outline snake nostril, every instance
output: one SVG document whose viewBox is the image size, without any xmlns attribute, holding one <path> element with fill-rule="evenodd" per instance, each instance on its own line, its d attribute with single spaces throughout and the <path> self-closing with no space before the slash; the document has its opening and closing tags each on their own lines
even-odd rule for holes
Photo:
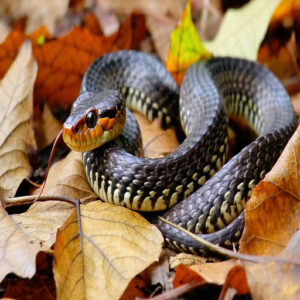
<svg viewBox="0 0 300 300">
<path fill-rule="evenodd" d="M 76 125 L 74 129 L 74 132 L 77 134 L 79 130 L 78 126 Z"/>
</svg>

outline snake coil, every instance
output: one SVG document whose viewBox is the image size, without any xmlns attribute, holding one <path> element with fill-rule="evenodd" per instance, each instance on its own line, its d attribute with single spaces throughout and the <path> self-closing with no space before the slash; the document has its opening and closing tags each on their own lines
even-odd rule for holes
<svg viewBox="0 0 300 300">
<path fill-rule="evenodd" d="M 139 129 L 132 114 L 127 111 L 127 119 L 123 132 L 116 141 L 83 153 L 83 161 L 88 179 L 94 190 L 102 200 L 127 207 L 131 209 L 148 211 L 172 208 L 165 213 L 165 218 L 203 237 L 212 242 L 227 246 L 239 239 L 244 225 L 243 209 L 255 186 L 273 166 L 296 127 L 297 120 L 288 95 L 279 80 L 269 71 L 258 63 L 241 59 L 227 58 L 215 58 L 207 61 L 194 63 L 187 72 L 180 90 L 172 77 L 158 60 L 147 54 L 134 51 L 120 51 L 99 57 L 89 68 L 84 77 L 82 85 L 82 92 L 98 93 L 104 91 L 117 90 L 122 94 L 128 106 L 143 113 L 151 121 L 156 118 L 161 118 L 163 127 L 177 124 L 180 115 L 181 124 L 186 134 L 186 138 L 176 150 L 164 158 L 150 159 L 134 156 L 141 154 L 141 138 Z M 222 167 L 226 159 L 228 138 L 227 137 L 228 115 L 244 119 L 259 137 L 236 155 Z M 158 220 L 156 224 L 162 232 L 167 243 L 178 251 L 206 254 L 206 249 L 178 230 Z"/>
</svg>

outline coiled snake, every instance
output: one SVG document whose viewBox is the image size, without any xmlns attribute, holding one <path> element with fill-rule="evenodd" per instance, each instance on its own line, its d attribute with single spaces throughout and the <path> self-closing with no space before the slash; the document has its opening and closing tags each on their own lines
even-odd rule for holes
<svg viewBox="0 0 300 300">
<path fill-rule="evenodd" d="M 232 58 L 214 58 L 210 60 L 196 62 L 188 69 L 180 90 L 172 77 L 158 60 L 147 54 L 134 51 L 119 51 L 101 57 L 94 61 L 85 74 L 82 84 L 81 94 L 74 104 L 73 109 L 63 128 L 63 138 L 69 147 L 78 151 L 83 151 L 83 162 L 90 185 L 102 200 L 133 209 L 147 211 L 170 209 L 164 214 L 165 218 L 215 243 L 228 246 L 240 237 L 244 224 L 243 209 L 248 198 L 256 185 L 273 166 L 297 125 L 297 120 L 288 95 L 279 80 L 269 71 L 258 63 Z M 164 127 L 177 124 L 180 115 L 181 124 L 186 134 L 186 138 L 174 152 L 163 158 L 151 159 L 138 157 L 142 148 L 140 132 L 133 116 L 124 106 L 123 99 L 125 99 L 127 106 L 141 112 L 150 120 L 160 118 Z M 228 142 L 227 134 L 228 116 L 235 116 L 246 120 L 259 137 L 236 155 L 221 168 L 225 162 Z M 178 230 L 160 221 L 155 221 L 170 246 L 180 251 L 206 253 L 206 249 Z M 123 133 L 112 142 L 99 146 L 117 137 L 122 130 L 126 111 L 127 117 Z"/>
</svg>

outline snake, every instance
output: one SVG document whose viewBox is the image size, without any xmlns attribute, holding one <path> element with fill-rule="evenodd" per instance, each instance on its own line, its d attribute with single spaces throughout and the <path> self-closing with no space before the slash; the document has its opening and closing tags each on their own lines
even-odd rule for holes
<svg viewBox="0 0 300 300">
<path fill-rule="evenodd" d="M 101 56 L 91 64 L 83 77 L 80 94 L 74 103 L 70 114 L 63 126 L 63 140 L 72 150 L 82 152 L 83 165 L 90 185 L 101 200 L 137 211 L 164 211 L 164 218 L 213 243 L 229 248 L 240 239 L 244 226 L 244 208 L 255 187 L 275 163 L 297 126 L 297 118 L 286 90 L 273 73 L 259 63 L 240 58 L 218 57 L 195 62 L 187 70 L 180 88 L 172 76 L 158 59 L 149 54 L 133 50 L 122 50 Z M 166 156 L 154 159 L 142 157 L 143 148 L 140 129 L 130 109 L 141 112 L 150 122 L 158 118 L 162 128 L 175 127 L 181 137 L 181 143 L 175 150 Z M 189 236 L 155 217 L 154 223 L 163 234 L 166 245 L 178 251 L 205 255 L 210 251 Z M 228 120 L 235 116 L 244 122 L 257 134 L 257 138 L 226 162 L 228 150 Z"/>
</svg>

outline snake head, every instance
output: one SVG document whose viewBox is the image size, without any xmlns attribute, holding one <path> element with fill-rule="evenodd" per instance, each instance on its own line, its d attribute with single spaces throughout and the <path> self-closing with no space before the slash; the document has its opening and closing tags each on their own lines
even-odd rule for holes
<svg viewBox="0 0 300 300">
<path fill-rule="evenodd" d="M 122 95 L 118 91 L 109 90 L 97 93 L 86 92 L 80 95 L 74 103 L 70 115 L 65 122 L 63 126 L 63 138 L 68 147 L 75 151 L 86 151 L 94 149 L 114 139 L 122 132 L 126 118 L 126 111 Z"/>
</svg>

